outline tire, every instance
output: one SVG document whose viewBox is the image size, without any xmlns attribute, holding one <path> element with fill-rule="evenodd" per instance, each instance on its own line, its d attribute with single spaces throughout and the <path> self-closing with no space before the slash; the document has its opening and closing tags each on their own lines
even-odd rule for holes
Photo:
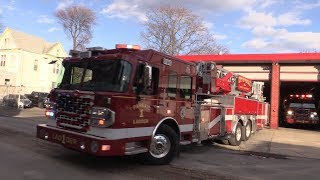
<svg viewBox="0 0 320 180">
<path fill-rule="evenodd" d="M 225 139 L 227 140 L 221 140 L 222 144 L 226 145 L 230 145 L 229 140 Z"/>
<path fill-rule="evenodd" d="M 245 125 L 242 129 L 242 139 L 243 141 L 247 141 L 250 137 L 251 136 L 252 126 L 251 121 L 248 121 L 246 125 L 246 127 Z"/>
<path fill-rule="evenodd" d="M 225 145 L 229 145 L 229 140 L 228 139 L 224 139 L 224 140 L 219 139 L 215 141 L 217 142 L 217 143 Z"/>
<path fill-rule="evenodd" d="M 170 163 L 173 159 L 178 153 L 179 149 L 179 146 L 178 135 L 170 126 L 163 124 L 161 125 L 160 125 L 156 132 L 154 137 L 150 145 L 149 151 L 147 153 L 143 154 L 142 155 L 143 162 L 142 163 L 154 165 L 162 165 Z"/>
<path fill-rule="evenodd" d="M 229 141 L 230 145 L 235 146 L 239 146 L 241 144 L 242 134 L 242 126 L 240 122 L 238 122 L 235 130 L 235 133 L 231 135 L 231 138 L 230 136 Z"/>
</svg>

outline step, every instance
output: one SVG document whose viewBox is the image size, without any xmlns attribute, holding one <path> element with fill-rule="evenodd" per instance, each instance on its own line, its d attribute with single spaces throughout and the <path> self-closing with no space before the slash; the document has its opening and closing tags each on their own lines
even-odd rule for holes
<svg viewBox="0 0 320 180">
<path fill-rule="evenodd" d="M 126 148 L 125 151 L 125 155 L 131 155 L 143 153 L 148 152 L 148 149 L 143 147 L 128 147 L 130 148 Z"/>
<path fill-rule="evenodd" d="M 180 141 L 180 145 L 186 145 L 191 144 L 191 142 L 186 140 L 182 140 L 184 141 Z"/>
</svg>

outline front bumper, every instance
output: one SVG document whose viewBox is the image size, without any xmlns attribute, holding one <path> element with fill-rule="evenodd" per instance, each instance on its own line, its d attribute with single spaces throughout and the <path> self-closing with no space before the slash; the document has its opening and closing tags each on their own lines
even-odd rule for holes
<svg viewBox="0 0 320 180">
<path fill-rule="evenodd" d="M 290 118 L 287 118 L 286 121 L 286 123 L 291 124 L 320 124 L 320 121 L 318 120 L 310 120 L 306 119 L 302 120 L 298 120 Z"/>
<path fill-rule="evenodd" d="M 47 124 L 38 124 L 37 127 L 37 137 L 45 140 L 59 144 L 67 148 L 86 153 L 92 154 L 98 156 L 110 156 L 125 155 L 125 144 L 124 140 L 109 140 L 104 138 L 88 135 L 82 133 L 66 131 L 66 130 L 46 125 Z"/>
</svg>

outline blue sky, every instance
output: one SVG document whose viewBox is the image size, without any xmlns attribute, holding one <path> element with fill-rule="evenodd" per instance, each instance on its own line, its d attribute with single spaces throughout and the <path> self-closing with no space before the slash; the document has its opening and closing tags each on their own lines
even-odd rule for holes
<svg viewBox="0 0 320 180">
<path fill-rule="evenodd" d="M 231 53 L 271 53 L 311 51 L 314 50 L 320 51 L 320 0 L 208 0 L 102 0 L 90 0 L 92 1 L 80 0 L 0 0 L 0 15 L 2 16 L 0 20 L 5 27 L 10 27 L 14 29 L 38 36 L 43 38 L 50 42 L 62 42 L 67 52 L 72 46 L 71 42 L 66 36 L 60 24 L 58 24 L 53 14 L 57 10 L 65 7 L 71 4 L 82 4 L 88 6 L 96 12 L 98 24 L 94 28 L 93 38 L 89 46 L 101 46 L 107 48 L 114 48 L 116 43 L 137 44 L 141 44 L 140 33 L 143 30 L 142 23 L 147 21 L 146 13 L 146 9 L 163 5 L 182 5 L 188 8 L 192 8 L 193 13 L 203 17 L 204 22 L 212 33 L 214 34 L 218 42 L 228 47 Z"/>
</svg>

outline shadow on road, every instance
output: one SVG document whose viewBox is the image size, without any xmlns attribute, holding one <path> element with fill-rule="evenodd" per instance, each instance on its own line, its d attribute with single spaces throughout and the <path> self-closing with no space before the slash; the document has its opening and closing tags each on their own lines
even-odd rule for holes
<svg viewBox="0 0 320 180">
<path fill-rule="evenodd" d="M 11 117 L 19 115 L 20 113 L 23 109 L 19 109 L 11 107 L 5 106 L 0 106 L 0 116 L 6 116 Z"/>
<path fill-rule="evenodd" d="M 306 130 L 311 131 L 320 131 L 320 125 L 314 125 L 302 124 L 300 125 L 282 125 L 279 127 L 294 129 Z"/>
<path fill-rule="evenodd" d="M 15 117 L 44 117 L 45 113 L 45 109 L 38 108 L 36 107 L 31 108 L 19 109 L 11 107 L 5 106 L 0 106 L 0 116 Z"/>
</svg>

